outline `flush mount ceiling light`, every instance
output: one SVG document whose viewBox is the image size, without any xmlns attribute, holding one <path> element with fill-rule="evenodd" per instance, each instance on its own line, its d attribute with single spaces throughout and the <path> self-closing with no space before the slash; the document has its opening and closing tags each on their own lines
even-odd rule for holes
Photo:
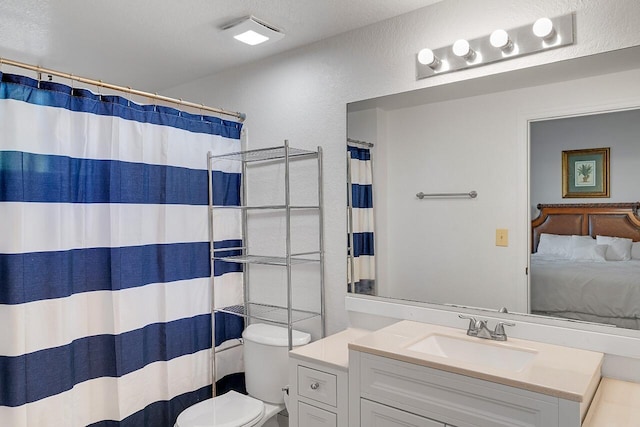
<svg viewBox="0 0 640 427">
<path fill-rule="evenodd" d="M 247 16 L 231 24 L 224 26 L 222 30 L 237 40 L 250 45 L 256 45 L 268 42 L 273 42 L 281 39 L 284 37 L 284 33 L 280 30 L 252 16 Z"/>
<path fill-rule="evenodd" d="M 502 29 L 497 29 L 490 34 L 473 39 L 460 39 L 451 45 L 432 50 L 426 47 L 419 51 L 415 58 L 417 80 L 441 74 L 510 59 L 572 44 L 574 43 L 574 14 L 567 14 L 552 18 L 541 18 L 533 23 L 506 30 Z"/>
</svg>

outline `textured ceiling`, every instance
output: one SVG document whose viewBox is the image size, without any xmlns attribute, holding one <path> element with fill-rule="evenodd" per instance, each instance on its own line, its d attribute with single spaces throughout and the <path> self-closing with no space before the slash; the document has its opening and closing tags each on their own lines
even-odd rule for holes
<svg viewBox="0 0 640 427">
<path fill-rule="evenodd" d="M 442 0 L 144 0 L 0 0 L 0 56 L 52 69 L 146 91 L 156 92 L 236 66 L 282 52 L 421 8 Z M 271 45 L 253 47 L 241 44 L 221 33 L 220 26 L 250 14 L 283 30 L 286 35 L 284 39 Z"/>
</svg>

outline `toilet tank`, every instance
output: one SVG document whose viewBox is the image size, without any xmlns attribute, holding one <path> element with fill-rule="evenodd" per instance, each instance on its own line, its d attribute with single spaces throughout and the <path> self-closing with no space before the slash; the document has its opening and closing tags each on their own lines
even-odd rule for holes
<svg viewBox="0 0 640 427">
<path fill-rule="evenodd" d="M 288 384 L 288 328 L 264 324 L 251 324 L 243 331 L 245 376 L 246 388 L 249 395 L 263 401 L 276 404 L 284 403 L 282 388 Z M 293 330 L 292 345 L 296 347 L 309 343 L 311 338 L 309 333 Z"/>
</svg>

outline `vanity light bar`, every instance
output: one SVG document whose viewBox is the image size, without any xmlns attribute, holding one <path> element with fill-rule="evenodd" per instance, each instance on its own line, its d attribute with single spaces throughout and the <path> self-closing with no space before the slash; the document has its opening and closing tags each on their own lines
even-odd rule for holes
<svg viewBox="0 0 640 427">
<path fill-rule="evenodd" d="M 470 40 L 459 39 L 453 45 L 432 50 L 426 48 L 417 53 L 416 60 L 417 80 L 437 75 L 496 62 L 573 44 L 574 40 L 574 14 L 568 14 L 552 18 L 541 18 L 534 23 L 507 30 L 496 30 L 490 35 Z"/>
</svg>

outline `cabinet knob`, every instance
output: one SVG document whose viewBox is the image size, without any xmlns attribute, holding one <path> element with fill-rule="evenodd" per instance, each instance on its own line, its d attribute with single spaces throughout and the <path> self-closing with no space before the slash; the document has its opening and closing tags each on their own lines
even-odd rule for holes
<svg viewBox="0 0 640 427">
<path fill-rule="evenodd" d="M 313 382 L 315 383 L 311 383 L 310 388 L 313 390 L 317 390 L 319 388 L 320 384 L 317 382 Z"/>
</svg>

